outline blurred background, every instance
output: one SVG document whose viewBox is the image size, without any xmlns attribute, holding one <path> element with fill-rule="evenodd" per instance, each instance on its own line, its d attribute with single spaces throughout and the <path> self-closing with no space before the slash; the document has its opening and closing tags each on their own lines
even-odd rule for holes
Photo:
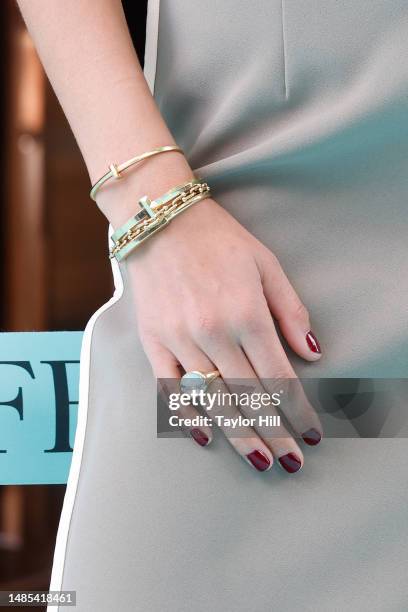
<svg viewBox="0 0 408 612">
<path fill-rule="evenodd" d="M 43 70 L 14 0 L 0 0 L 0 42 L 2 61 L 0 65 L 1 94 L 0 99 L 0 153 L 2 172 L 0 199 L 2 257 L 0 267 L 1 298 L 0 305 L 0 331 L 83 330 L 92 313 L 111 296 L 113 288 L 110 265 L 107 256 L 107 222 L 96 206 L 89 198 L 89 178 L 72 133 Z M 57 528 L 65 490 L 65 485 L 0 486 L 0 590 L 48 590 Z M 123 6 L 136 51 L 143 65 L 147 2 L 123 0 Z"/>
</svg>

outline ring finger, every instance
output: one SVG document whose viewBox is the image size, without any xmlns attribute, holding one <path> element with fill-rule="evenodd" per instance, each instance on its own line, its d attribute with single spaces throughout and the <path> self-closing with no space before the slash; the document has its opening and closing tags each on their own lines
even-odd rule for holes
<svg viewBox="0 0 408 612">
<path fill-rule="evenodd" d="M 213 393 L 215 401 L 211 408 L 211 417 L 216 420 L 218 425 L 236 452 L 248 463 L 259 471 L 266 471 L 272 467 L 273 461 L 271 450 L 253 428 L 245 424 L 238 424 L 241 415 L 234 402 L 230 401 L 218 401 L 218 398 L 230 396 L 228 389 L 223 380 L 219 377 L 212 382 L 208 392 Z M 178 359 L 186 372 L 196 370 L 207 373 L 219 369 L 211 360 L 198 346 L 197 346 L 185 339 L 175 351 Z"/>
</svg>

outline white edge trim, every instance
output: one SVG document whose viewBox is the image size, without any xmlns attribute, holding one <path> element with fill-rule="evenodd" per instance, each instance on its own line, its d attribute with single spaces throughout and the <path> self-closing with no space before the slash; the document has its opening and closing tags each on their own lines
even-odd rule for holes
<svg viewBox="0 0 408 612">
<path fill-rule="evenodd" d="M 81 346 L 80 358 L 78 415 L 72 457 L 56 540 L 50 586 L 50 590 L 61 591 L 66 550 L 70 526 L 79 479 L 86 431 L 89 391 L 89 382 L 92 334 L 97 320 L 101 314 L 107 310 L 122 297 L 124 287 L 119 265 L 116 259 L 111 259 L 111 264 L 115 289 L 112 297 L 95 312 L 89 320 L 84 331 Z M 48 606 L 46 611 L 55 612 L 55 606 Z M 109 239 L 114 230 L 110 224 L 108 234 Z"/>
<path fill-rule="evenodd" d="M 89 392 L 89 382 L 92 335 L 97 319 L 120 299 L 123 293 L 124 285 L 118 262 L 113 258 L 111 264 L 114 283 L 114 295 L 92 315 L 85 328 L 81 345 L 80 360 L 78 417 L 71 463 L 56 539 L 50 585 L 50 590 L 60 591 L 62 586 L 66 551 L 70 527 L 79 479 L 86 432 Z M 148 0 L 145 52 L 144 74 L 152 94 L 154 94 L 156 72 L 160 0 Z M 113 228 L 109 224 L 108 237 L 108 243 L 113 232 Z M 47 612 L 55 612 L 56 607 L 47 605 Z"/>
</svg>

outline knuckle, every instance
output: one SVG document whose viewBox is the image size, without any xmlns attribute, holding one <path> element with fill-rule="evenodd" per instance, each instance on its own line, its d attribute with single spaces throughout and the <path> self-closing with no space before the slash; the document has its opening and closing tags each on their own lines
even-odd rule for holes
<svg viewBox="0 0 408 612">
<path fill-rule="evenodd" d="M 238 331 L 248 333 L 252 335 L 261 335 L 265 330 L 265 322 L 260 313 L 261 313 L 260 305 L 257 301 L 252 299 L 252 300 L 243 301 L 234 316 L 234 326 Z"/>
<path fill-rule="evenodd" d="M 255 335 L 257 336 L 262 334 L 264 330 L 264 325 L 261 321 L 259 317 L 252 313 L 250 313 L 238 319 L 238 330 L 247 334 Z"/>
<path fill-rule="evenodd" d="M 289 363 L 285 364 L 286 363 L 280 363 L 282 364 L 277 364 L 273 366 L 273 376 L 272 381 L 275 381 L 277 385 L 280 380 L 292 379 L 295 378 L 295 374 Z"/>
<path fill-rule="evenodd" d="M 222 320 L 214 313 L 204 311 L 199 314 L 196 318 L 193 327 L 193 334 L 197 339 L 202 340 L 212 340 L 217 338 L 221 335 L 223 328 Z"/>
<path fill-rule="evenodd" d="M 300 300 L 295 303 L 291 312 L 291 318 L 292 318 L 299 321 L 304 321 L 309 319 L 309 313 L 307 309 L 303 303 Z"/>
<path fill-rule="evenodd" d="M 277 256 L 272 251 L 268 251 L 268 253 L 269 265 L 274 267 L 281 268 L 280 263 Z"/>
<path fill-rule="evenodd" d="M 179 340 L 185 336 L 186 334 L 185 324 L 179 319 L 172 321 L 166 321 L 164 325 L 164 329 L 166 330 L 166 337 L 169 341 L 172 339 Z"/>
<path fill-rule="evenodd" d="M 158 345 L 158 337 L 156 331 L 149 327 L 139 324 L 137 327 L 137 333 L 142 344 L 146 348 L 152 348 Z"/>
<path fill-rule="evenodd" d="M 273 272 L 275 277 L 279 275 L 282 271 L 281 265 L 277 256 L 273 252 L 266 249 L 264 252 L 264 258 L 263 260 L 265 269 Z"/>
</svg>

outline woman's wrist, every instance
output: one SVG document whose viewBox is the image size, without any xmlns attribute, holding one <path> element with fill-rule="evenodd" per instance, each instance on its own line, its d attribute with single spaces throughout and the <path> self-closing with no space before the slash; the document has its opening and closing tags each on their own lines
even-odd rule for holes
<svg viewBox="0 0 408 612">
<path fill-rule="evenodd" d="M 121 179 L 117 180 L 112 179 L 103 186 L 98 193 L 96 199 L 97 205 L 112 225 L 115 230 L 139 210 L 138 200 L 146 194 L 151 200 L 158 197 L 176 185 L 189 180 L 194 174 L 184 155 L 178 152 L 167 152 L 155 156 L 142 162 L 124 173 Z"/>
</svg>

